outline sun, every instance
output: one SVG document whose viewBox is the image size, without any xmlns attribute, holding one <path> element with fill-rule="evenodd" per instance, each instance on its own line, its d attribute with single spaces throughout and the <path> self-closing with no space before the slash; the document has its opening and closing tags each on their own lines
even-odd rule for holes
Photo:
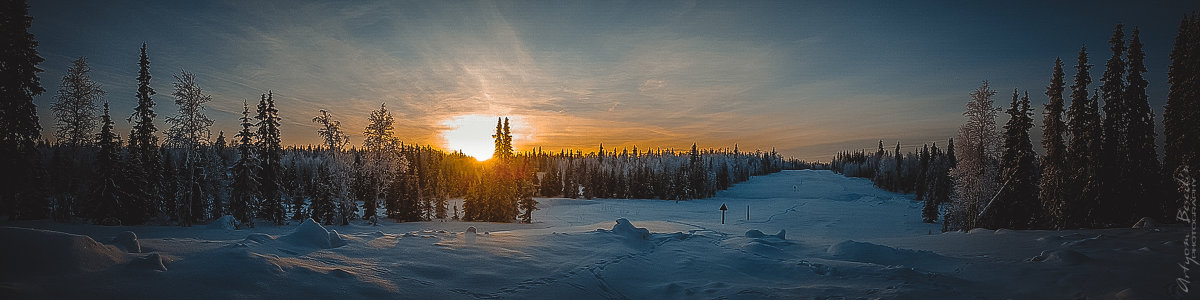
<svg viewBox="0 0 1200 300">
<path fill-rule="evenodd" d="M 493 156 L 495 147 L 494 140 L 492 136 L 495 132 L 496 121 L 496 117 L 483 115 L 464 115 L 453 117 L 442 122 L 442 124 L 450 128 L 443 131 L 442 134 L 446 148 L 451 151 L 460 151 L 466 155 L 476 158 L 479 161 L 485 161 L 489 159 Z"/>
</svg>

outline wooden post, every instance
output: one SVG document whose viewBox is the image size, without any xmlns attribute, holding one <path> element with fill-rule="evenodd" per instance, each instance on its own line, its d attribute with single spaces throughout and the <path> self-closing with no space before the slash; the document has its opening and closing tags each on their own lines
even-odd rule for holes
<svg viewBox="0 0 1200 300">
<path fill-rule="evenodd" d="M 720 207 L 721 212 L 722 210 L 722 215 L 721 224 L 724 224 L 725 222 L 725 213 L 728 208 L 727 208 L 725 204 L 721 204 L 723 205 Z"/>
</svg>

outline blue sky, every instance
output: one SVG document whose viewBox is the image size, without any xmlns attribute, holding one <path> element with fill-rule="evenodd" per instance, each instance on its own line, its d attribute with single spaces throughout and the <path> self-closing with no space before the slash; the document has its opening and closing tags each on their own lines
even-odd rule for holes
<svg viewBox="0 0 1200 300">
<path fill-rule="evenodd" d="M 791 1 L 527 1 L 511 2 L 421 1 L 32 1 L 33 28 L 44 59 L 42 80 L 48 91 L 37 98 L 45 137 L 53 136 L 52 95 L 72 57 L 87 56 L 93 68 L 93 78 L 103 85 L 122 134 L 129 132 L 123 120 L 134 107 L 138 48 L 147 42 L 160 120 L 174 113 L 170 76 L 184 70 L 197 74 L 198 84 L 214 97 L 208 113 L 216 122 L 214 130 L 234 131 L 242 100 L 257 100 L 260 93 L 273 90 L 281 110 L 284 143 L 318 143 L 315 125 L 310 121 L 320 108 L 330 110 L 359 145 L 368 112 L 385 102 L 397 117 L 397 134 L 406 142 L 447 147 L 442 134 L 453 129 L 455 118 L 470 115 L 517 117 L 518 149 L 593 149 L 601 142 L 610 150 L 625 147 L 726 147 L 738 142 L 742 150 L 776 148 L 786 156 L 826 161 L 838 150 L 874 147 L 878 139 L 910 146 L 943 141 L 956 133 L 970 91 L 987 79 L 1000 92 L 997 104 L 1006 104 L 1011 89 L 1029 90 L 1040 114 L 1052 62 L 1060 55 L 1070 68 L 1081 45 L 1088 45 L 1096 79 L 1110 54 L 1105 43 L 1117 21 L 1140 28 L 1147 55 L 1151 103 L 1159 123 L 1165 97 L 1168 56 L 1179 21 L 1186 12 L 1200 9 L 1200 4 L 1186 1 L 1094 2 L 1028 1 L 1005 2 Z"/>
</svg>

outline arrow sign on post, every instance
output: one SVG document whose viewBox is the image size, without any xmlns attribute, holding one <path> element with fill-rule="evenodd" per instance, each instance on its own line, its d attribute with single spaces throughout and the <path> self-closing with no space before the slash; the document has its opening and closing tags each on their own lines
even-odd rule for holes
<svg viewBox="0 0 1200 300">
<path fill-rule="evenodd" d="M 722 212 L 722 224 L 724 224 L 725 218 L 725 213 L 728 209 L 724 203 L 723 203 L 720 209 Z"/>
</svg>

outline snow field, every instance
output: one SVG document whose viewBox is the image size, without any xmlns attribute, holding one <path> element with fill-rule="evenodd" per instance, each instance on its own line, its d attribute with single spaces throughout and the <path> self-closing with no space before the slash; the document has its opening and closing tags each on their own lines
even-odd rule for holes
<svg viewBox="0 0 1200 300">
<path fill-rule="evenodd" d="M 1066 298 L 1163 299 L 1178 272 L 1174 266 L 1182 256 L 1183 227 L 1167 225 L 1141 229 L 1042 231 L 984 230 L 940 234 L 940 225 L 920 223 L 920 205 L 909 196 L 877 190 L 868 180 L 846 178 L 827 171 L 787 171 L 751 179 L 711 198 L 682 202 L 632 199 L 543 199 L 532 224 L 453 222 L 384 223 L 380 226 L 323 226 L 313 222 L 239 230 L 222 225 L 190 227 L 150 226 L 107 227 L 42 221 L 0 223 L 0 239 L 6 243 L 0 250 L 0 299 L 102 297 L 205 299 L 216 298 L 322 298 L 331 297 L 421 299 L 708 299 L 1061 299 Z M 721 225 L 719 206 L 727 204 L 726 223 Z M 128 250 L 132 241 L 139 245 L 142 253 Z"/>
</svg>

